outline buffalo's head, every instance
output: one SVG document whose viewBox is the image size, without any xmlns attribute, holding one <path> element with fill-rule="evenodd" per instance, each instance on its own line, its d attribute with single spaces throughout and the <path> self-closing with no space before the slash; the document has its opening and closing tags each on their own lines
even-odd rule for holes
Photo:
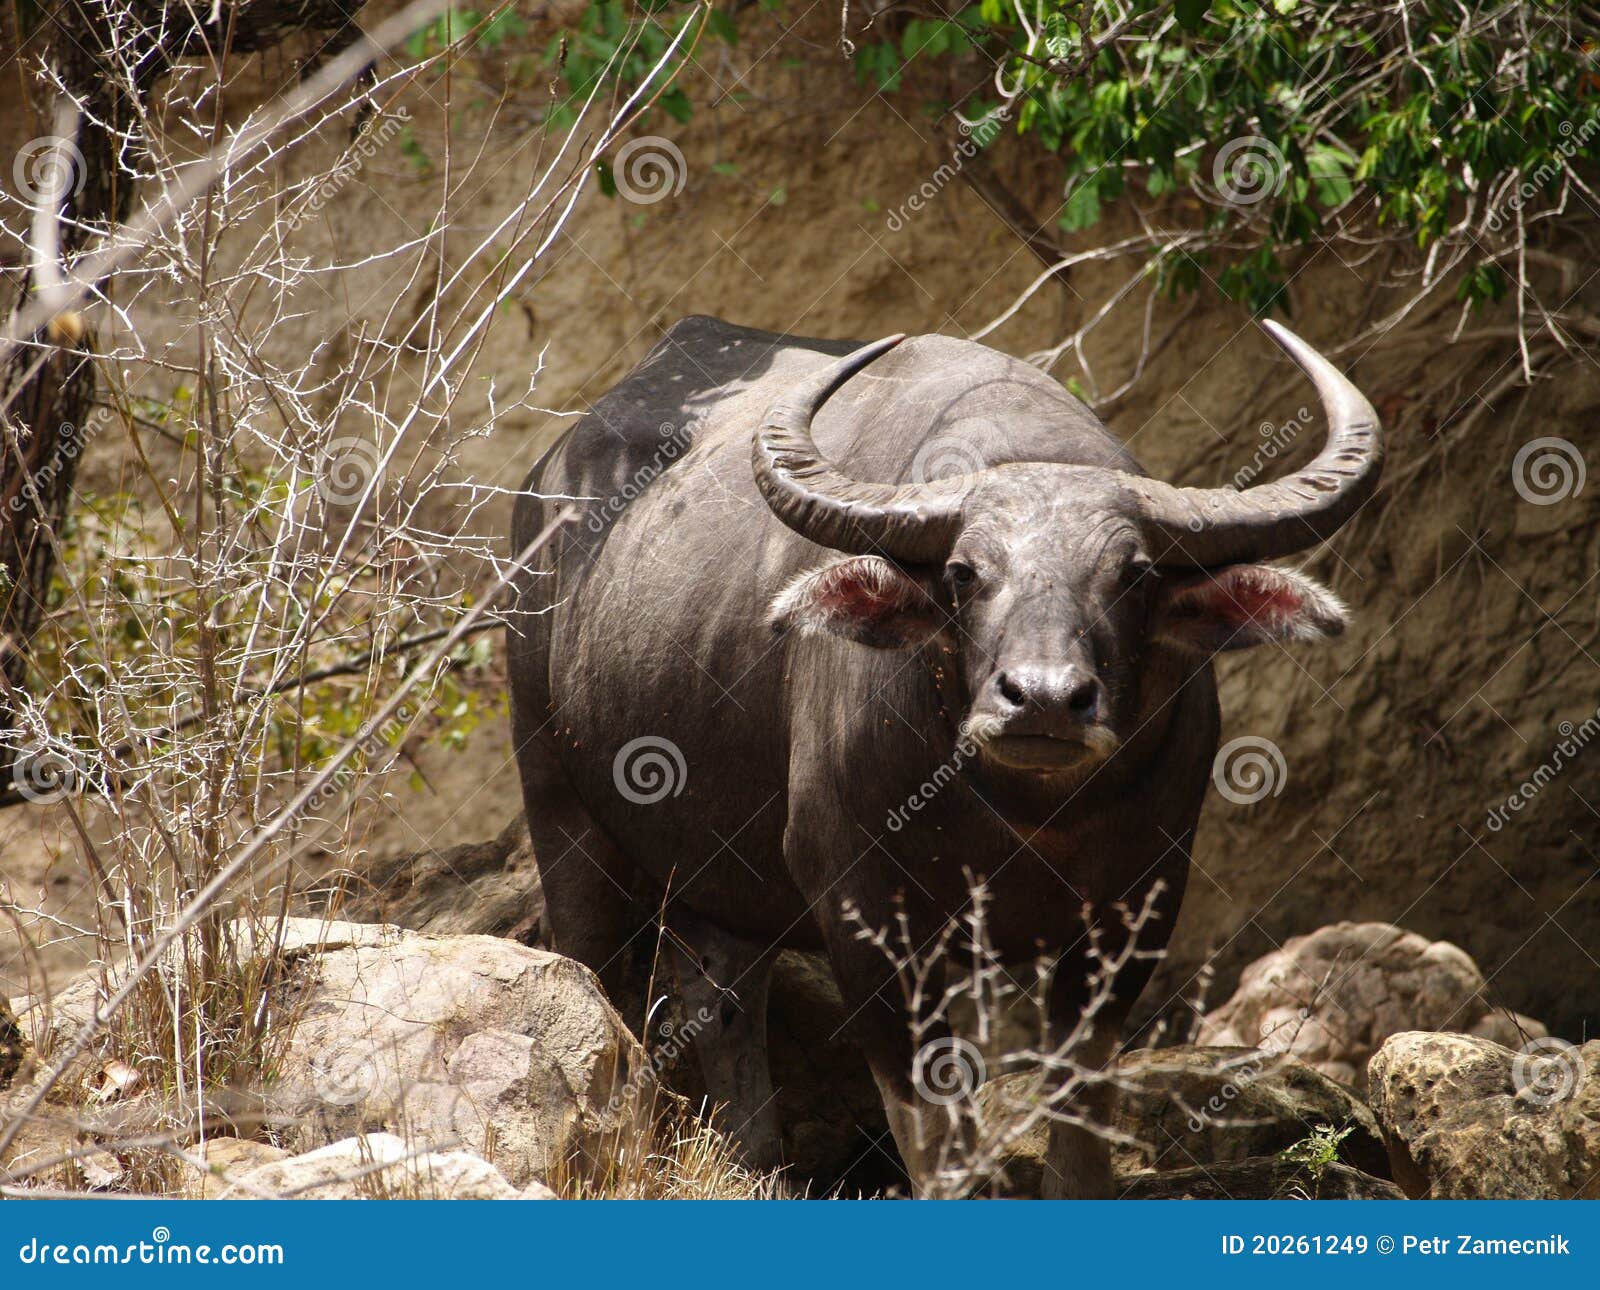
<svg viewBox="0 0 1600 1290">
<path fill-rule="evenodd" d="M 843 557 L 796 578 L 773 603 L 775 628 L 833 634 L 878 648 L 912 648 L 939 638 L 955 656 L 968 708 L 965 725 L 986 756 L 1012 766 L 1045 771 L 1073 767 L 1110 754 L 1138 728 L 1144 671 L 1156 659 L 1195 658 L 1272 641 L 1325 638 L 1343 630 L 1345 610 L 1332 594 L 1305 575 L 1258 562 L 1309 548 L 1335 532 L 1376 488 L 1384 450 L 1371 404 L 1335 367 L 1286 329 L 1268 322 L 1267 329 L 1315 383 L 1327 413 L 1330 433 L 1321 454 L 1300 472 L 1250 490 L 1181 488 L 1117 470 L 1047 463 L 1010 463 L 927 484 L 888 485 L 852 480 L 820 454 L 810 431 L 815 411 L 844 381 L 903 338 L 895 336 L 860 349 L 788 392 L 769 412 L 754 441 L 754 463 L 759 488 L 779 520 Z"/>
</svg>

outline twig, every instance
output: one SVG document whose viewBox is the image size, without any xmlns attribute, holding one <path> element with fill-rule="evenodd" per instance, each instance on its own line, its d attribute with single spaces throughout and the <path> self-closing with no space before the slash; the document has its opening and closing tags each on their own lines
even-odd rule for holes
<svg viewBox="0 0 1600 1290">
<path fill-rule="evenodd" d="M 413 688 L 431 676 L 436 667 L 494 603 L 513 578 L 577 512 L 568 507 L 558 514 L 522 551 L 480 601 L 455 625 L 440 646 L 410 673 L 365 724 L 365 730 L 346 741 L 330 761 L 197 892 L 170 926 L 153 938 L 146 953 L 111 996 L 80 1027 L 64 1051 L 0 1131 L 0 1159 L 4 1158 L 24 1123 L 34 1117 L 54 1087 L 127 999 L 141 980 L 161 962 L 171 947 L 282 832 L 294 826 L 307 808 L 333 780 L 337 772 L 369 741 L 371 734 L 392 720 Z"/>
</svg>

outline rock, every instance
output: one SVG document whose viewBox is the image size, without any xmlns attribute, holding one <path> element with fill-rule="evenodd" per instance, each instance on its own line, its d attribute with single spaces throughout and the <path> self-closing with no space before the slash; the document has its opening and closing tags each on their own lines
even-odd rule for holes
<svg viewBox="0 0 1600 1290">
<path fill-rule="evenodd" d="M 1555 1039 L 1534 1040 L 1518 1052 L 1473 1035 L 1409 1032 L 1390 1037 L 1369 1064 L 1371 1103 L 1387 1139 L 1395 1180 L 1410 1197 L 1507 1199 L 1600 1198 L 1600 1040 L 1577 1047 Z"/>
<path fill-rule="evenodd" d="M 91 1191 L 108 1191 L 126 1182 L 127 1173 L 120 1159 L 111 1151 L 80 1147 L 74 1161 L 85 1188 Z"/>
<path fill-rule="evenodd" d="M 385 923 L 436 935 L 478 934 L 503 936 L 531 946 L 538 943 L 543 898 L 524 814 L 520 809 L 499 836 L 490 840 L 366 861 L 358 871 L 345 873 L 336 890 L 329 890 L 328 879 L 319 880 L 320 890 L 305 892 L 319 908 L 336 910 L 339 917 L 356 923 Z"/>
<path fill-rule="evenodd" d="M 1199 1044 L 1257 1046 L 1288 1052 L 1302 1062 L 1358 1090 L 1364 1088 L 1368 1061 L 1388 1036 L 1410 1030 L 1451 1030 L 1475 1034 L 1513 1047 L 1547 1032 L 1538 1022 L 1493 1008 L 1486 999 L 1483 975 L 1468 954 L 1449 942 L 1433 941 L 1389 924 L 1340 922 L 1289 940 L 1245 969 L 1233 997 L 1203 1019 L 1197 1038 Z"/>
<path fill-rule="evenodd" d="M 21 1070 L 27 1053 L 27 1045 L 20 1026 L 5 997 L 0 994 L 0 1091 L 8 1088 Z"/>
<path fill-rule="evenodd" d="M 207 1167 L 206 1172 L 190 1166 L 187 1182 L 189 1193 L 203 1199 L 214 1199 L 242 1194 L 236 1191 L 239 1180 L 254 1169 L 289 1158 L 288 1152 L 266 1143 L 253 1140 L 223 1136 L 208 1139 L 191 1153 L 203 1159 Z"/>
<path fill-rule="evenodd" d="M 1251 1049 L 1180 1047 L 1127 1053 L 1118 1068 L 1119 1095 L 1113 1117 L 1113 1169 L 1125 1180 L 1143 1172 L 1215 1168 L 1278 1154 L 1302 1142 L 1321 1128 L 1350 1132 L 1338 1143 L 1339 1160 L 1365 1175 L 1387 1178 L 1390 1165 L 1382 1134 L 1370 1110 L 1347 1088 L 1291 1058 Z M 1038 1195 L 1044 1166 L 1047 1125 L 1042 1120 L 1010 1145 L 1004 1168 L 1007 1194 Z M 1020 1074 L 989 1081 L 979 1092 L 980 1103 L 989 1122 L 998 1124 L 1027 1107 L 1032 1076 Z"/>
<path fill-rule="evenodd" d="M 1269 1155 L 1215 1166 L 1139 1173 L 1119 1180 L 1118 1198 L 1130 1200 L 1230 1200 L 1305 1199 L 1338 1200 L 1403 1200 L 1405 1196 L 1393 1183 L 1341 1164 L 1331 1164 L 1315 1175 L 1308 1167 Z"/>
<path fill-rule="evenodd" d="M 522 1194 L 496 1169 L 478 1156 L 463 1151 L 435 1152 L 414 1149 L 394 1135 L 378 1133 L 346 1139 L 307 1153 L 256 1166 L 219 1193 L 220 1198 L 335 1199 L 440 1199 L 485 1200 L 518 1199 Z"/>
<path fill-rule="evenodd" d="M 1388 1161 L 1382 1133 L 1369 1107 L 1347 1088 L 1298 1060 L 1249 1048 L 1177 1047 L 1139 1050 L 1124 1055 L 1118 1069 L 1120 1091 L 1113 1119 L 1116 1129 L 1139 1143 L 1114 1152 L 1114 1163 L 1122 1171 L 1210 1166 L 1280 1153 L 1322 1127 L 1352 1130 L 1339 1144 L 1341 1160 L 1378 1177 L 1388 1177 Z"/>
<path fill-rule="evenodd" d="M 0 1171 L 12 1178 L 22 1178 L 28 1186 L 67 1189 L 80 1187 L 83 1181 L 70 1160 L 80 1145 L 80 1137 L 71 1108 L 48 1102 L 30 1118 L 23 1120 L 12 1142 L 0 1155 Z M 26 1085 L 20 1081 L 0 1096 L 0 1124 L 9 1124 L 18 1116 L 37 1088 L 37 1077 Z"/>
<path fill-rule="evenodd" d="M 645 1067 L 642 1051 L 585 967 L 557 955 L 488 936 L 435 937 L 379 927 L 290 919 L 288 941 L 302 961 L 289 975 L 287 1009 L 297 1018 L 268 1096 L 288 1143 L 301 1151 L 360 1133 L 391 1131 L 424 1148 L 460 1145 L 492 1161 L 518 1189 L 568 1166 L 584 1177 L 603 1168 L 640 1129 L 635 1085 Z"/>
</svg>

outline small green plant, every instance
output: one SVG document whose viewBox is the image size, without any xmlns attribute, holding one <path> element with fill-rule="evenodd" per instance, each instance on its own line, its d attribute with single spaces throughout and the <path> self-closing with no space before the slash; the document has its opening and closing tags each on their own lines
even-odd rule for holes
<svg viewBox="0 0 1600 1290">
<path fill-rule="evenodd" d="M 1284 1149 L 1279 1155 L 1282 1160 L 1305 1167 L 1315 1185 L 1319 1189 L 1325 1172 L 1338 1161 L 1340 1144 L 1354 1132 L 1354 1125 L 1337 1130 L 1328 1125 L 1319 1125 L 1304 1138 Z"/>
</svg>

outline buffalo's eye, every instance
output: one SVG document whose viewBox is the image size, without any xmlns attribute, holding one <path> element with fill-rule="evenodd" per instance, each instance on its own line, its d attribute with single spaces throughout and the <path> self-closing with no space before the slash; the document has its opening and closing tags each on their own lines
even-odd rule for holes
<svg viewBox="0 0 1600 1290">
<path fill-rule="evenodd" d="M 957 591 L 967 591 L 976 583 L 977 577 L 975 569 L 970 565 L 961 561 L 951 561 L 946 567 L 945 573 L 950 586 Z"/>
<path fill-rule="evenodd" d="M 1131 588 L 1145 585 L 1146 580 L 1157 576 L 1152 561 L 1144 557 L 1135 557 L 1124 566 L 1121 575 L 1123 584 Z"/>
</svg>

